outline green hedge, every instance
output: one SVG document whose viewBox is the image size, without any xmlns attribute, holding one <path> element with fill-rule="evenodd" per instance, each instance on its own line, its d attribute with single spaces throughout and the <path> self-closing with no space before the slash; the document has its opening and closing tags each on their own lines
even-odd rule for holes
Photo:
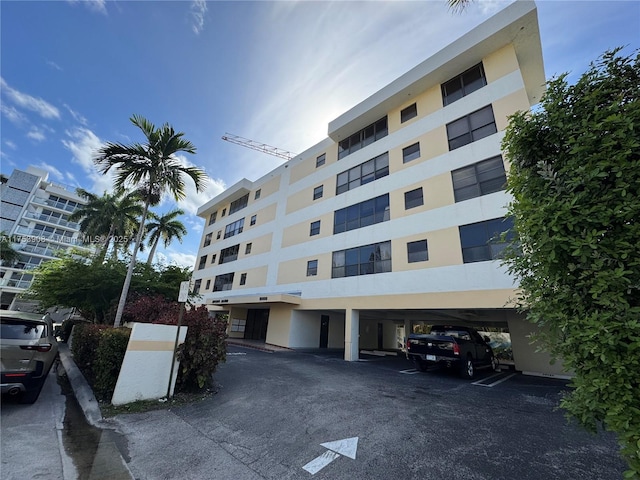
<svg viewBox="0 0 640 480">
<path fill-rule="evenodd" d="M 104 325 L 86 324 L 75 325 L 73 332 L 73 338 L 71 350 L 73 354 L 75 362 L 84 375 L 88 382 L 92 387 L 97 398 L 104 401 L 110 401 L 114 391 L 117 380 L 126 350 L 130 334 L 130 329 L 122 327 L 118 328 L 109 327 Z"/>
</svg>

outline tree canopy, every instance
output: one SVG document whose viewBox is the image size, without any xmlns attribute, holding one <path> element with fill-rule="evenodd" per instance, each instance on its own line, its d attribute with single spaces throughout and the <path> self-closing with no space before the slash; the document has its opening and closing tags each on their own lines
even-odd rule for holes
<svg viewBox="0 0 640 480">
<path fill-rule="evenodd" d="M 602 426 L 617 433 L 630 468 L 626 476 L 640 475 L 640 61 L 640 54 L 622 56 L 619 49 L 604 54 L 571 86 L 566 73 L 550 80 L 540 106 L 531 112 L 521 112 L 512 116 L 503 142 L 506 158 L 511 163 L 507 188 L 514 198 L 510 210 L 518 237 L 506 261 L 520 282 L 519 307 L 542 329 L 538 341 L 576 375 L 571 382 L 572 390 L 561 402 L 569 414 L 590 430 Z"/>
<path fill-rule="evenodd" d="M 121 192 L 131 188 L 135 189 L 141 196 L 144 206 L 131 259 L 123 285 L 113 326 L 119 326 L 129 290 L 137 255 L 140 248 L 149 207 L 157 205 L 164 194 L 169 194 L 177 201 L 184 199 L 186 195 L 185 175 L 193 181 L 197 191 L 203 190 L 208 177 L 204 171 L 196 167 L 184 165 L 175 155 L 180 152 L 194 154 L 197 150 L 191 142 L 183 138 L 184 133 L 176 131 L 167 123 L 158 128 L 142 116 L 134 115 L 129 120 L 144 133 L 146 141 L 144 144 L 136 143 L 129 145 L 108 142 L 98 150 L 93 160 L 103 175 L 112 170 L 115 172 L 114 185 L 116 192 Z"/>
</svg>

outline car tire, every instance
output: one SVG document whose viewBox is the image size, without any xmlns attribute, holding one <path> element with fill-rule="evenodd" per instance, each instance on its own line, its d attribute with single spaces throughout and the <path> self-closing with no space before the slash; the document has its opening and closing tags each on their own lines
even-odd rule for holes
<svg viewBox="0 0 640 480">
<path fill-rule="evenodd" d="M 493 355 L 491 355 L 490 364 L 492 370 L 494 371 L 498 371 L 499 369 L 499 362 L 497 358 Z"/>
<path fill-rule="evenodd" d="M 461 362 L 461 366 L 460 373 L 462 378 L 471 379 L 475 376 L 475 369 L 471 355 L 468 355 L 465 360 Z"/>
</svg>

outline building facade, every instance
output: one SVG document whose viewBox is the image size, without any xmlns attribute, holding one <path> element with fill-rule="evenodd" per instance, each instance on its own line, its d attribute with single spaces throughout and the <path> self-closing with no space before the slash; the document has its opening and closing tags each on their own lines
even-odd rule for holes
<svg viewBox="0 0 640 480">
<path fill-rule="evenodd" d="M 534 2 L 516 2 L 328 124 L 328 138 L 254 182 L 244 179 L 202 206 L 197 213 L 206 221 L 194 274 L 195 288 L 209 309 L 229 311 L 229 335 L 292 348 L 345 348 L 345 360 L 358 360 L 360 350 L 401 350 L 407 334 L 437 323 L 469 325 L 495 333 L 494 338 L 510 338 L 511 360 L 519 371 L 562 376 L 561 365 L 550 365 L 547 355 L 536 353 L 528 338 L 533 328 L 517 314 L 511 301 L 517 285 L 497 258 L 504 245 L 497 236 L 511 225 L 505 217 L 510 198 L 504 189 L 509 167 L 502 156 L 501 145 L 509 115 L 537 104 L 544 90 L 545 78 L 536 9 Z"/>
<path fill-rule="evenodd" d="M 15 169 L 7 180 L 0 188 L 0 231 L 9 237 L 13 247 L 19 254 L 18 260 L 11 264 L 0 265 L 0 290 L 1 308 L 26 310 L 32 307 L 30 302 L 21 300 L 18 295 L 27 290 L 31 284 L 33 277 L 32 270 L 43 262 L 53 259 L 57 251 L 68 250 L 73 247 L 82 247 L 82 236 L 79 230 L 79 223 L 69 222 L 68 217 L 79 206 L 86 202 L 70 187 L 50 182 L 46 171 L 30 166 L 23 170 Z"/>
</svg>

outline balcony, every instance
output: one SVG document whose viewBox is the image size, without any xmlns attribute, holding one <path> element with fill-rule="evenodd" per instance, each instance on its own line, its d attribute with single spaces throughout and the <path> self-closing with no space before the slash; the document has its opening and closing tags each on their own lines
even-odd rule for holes
<svg viewBox="0 0 640 480">
<path fill-rule="evenodd" d="M 41 213 L 37 213 L 29 212 L 24 215 L 23 218 L 27 218 L 52 224 L 64 227 L 75 230 L 79 230 L 79 224 L 77 223 L 68 221 L 62 218 L 55 217 L 50 215 L 46 215 Z"/>
</svg>

